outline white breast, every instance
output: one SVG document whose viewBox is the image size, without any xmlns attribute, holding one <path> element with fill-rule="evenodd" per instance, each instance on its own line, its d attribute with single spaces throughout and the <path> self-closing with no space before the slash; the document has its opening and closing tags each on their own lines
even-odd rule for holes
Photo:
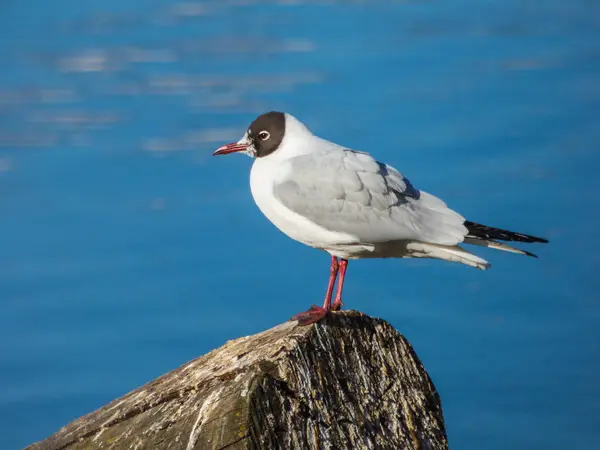
<svg viewBox="0 0 600 450">
<path fill-rule="evenodd" d="M 313 222 L 285 207 L 273 194 L 273 186 L 278 177 L 286 175 L 281 173 L 284 165 L 274 159 L 264 158 L 258 158 L 253 163 L 250 175 L 250 182 L 251 192 L 255 202 L 263 214 L 280 230 L 289 237 L 312 247 L 319 248 L 341 257 L 348 257 L 348 245 L 356 242 L 355 238 L 345 233 L 334 232 L 324 229 Z"/>
</svg>

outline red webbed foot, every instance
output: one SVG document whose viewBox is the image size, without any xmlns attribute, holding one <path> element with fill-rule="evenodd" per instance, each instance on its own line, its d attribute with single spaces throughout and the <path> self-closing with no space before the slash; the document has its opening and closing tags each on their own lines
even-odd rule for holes
<svg viewBox="0 0 600 450">
<path fill-rule="evenodd" d="M 340 311 L 343 305 L 343 303 L 341 299 L 338 299 L 336 298 L 332 306 L 331 310 L 334 311 Z"/>
<path fill-rule="evenodd" d="M 319 307 L 313 304 L 307 311 L 299 313 L 293 316 L 290 320 L 298 321 L 299 326 L 304 326 L 312 324 L 318 322 L 326 316 L 328 312 L 326 309 Z"/>
</svg>

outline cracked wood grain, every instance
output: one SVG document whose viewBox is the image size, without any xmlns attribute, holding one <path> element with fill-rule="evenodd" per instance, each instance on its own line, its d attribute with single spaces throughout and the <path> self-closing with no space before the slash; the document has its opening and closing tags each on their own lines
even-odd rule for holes
<svg viewBox="0 0 600 450">
<path fill-rule="evenodd" d="M 304 327 L 288 322 L 258 334 L 237 339 L 162 376 L 97 410 L 70 423 L 45 440 L 29 446 L 26 450 L 141 449 L 221 450 L 304 449 L 310 450 L 373 449 L 443 450 L 448 448 L 440 400 L 431 380 L 409 343 L 386 322 L 351 311 L 333 314 L 317 325 Z"/>
</svg>

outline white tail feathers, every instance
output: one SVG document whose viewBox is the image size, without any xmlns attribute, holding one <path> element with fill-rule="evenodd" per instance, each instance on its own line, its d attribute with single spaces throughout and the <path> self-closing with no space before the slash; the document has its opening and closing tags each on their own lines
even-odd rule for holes
<svg viewBox="0 0 600 450">
<path fill-rule="evenodd" d="M 502 243 L 492 240 L 486 240 L 478 238 L 471 238 L 467 237 L 464 239 L 464 243 L 474 245 L 481 246 L 513 253 L 525 255 L 534 257 L 538 258 L 535 254 L 513 247 L 506 244 Z"/>
<path fill-rule="evenodd" d="M 459 262 L 463 264 L 483 270 L 490 268 L 492 266 L 487 261 L 467 251 L 458 245 L 454 246 L 448 246 L 414 241 L 407 244 L 408 257 L 427 258 L 441 259 L 446 261 Z M 465 237 L 464 243 L 525 255 L 535 257 L 537 256 L 529 252 L 492 240 L 488 240 L 477 238 Z"/>
<path fill-rule="evenodd" d="M 490 268 L 492 266 L 487 261 L 465 250 L 459 246 L 449 246 L 413 241 L 408 244 L 407 247 L 410 257 L 416 257 L 440 259 L 448 261 L 457 262 L 476 268 L 483 270 Z"/>
</svg>

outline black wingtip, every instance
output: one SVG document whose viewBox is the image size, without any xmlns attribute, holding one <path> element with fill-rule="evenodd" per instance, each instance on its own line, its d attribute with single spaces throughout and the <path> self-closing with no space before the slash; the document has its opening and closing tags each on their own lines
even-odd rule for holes
<svg viewBox="0 0 600 450">
<path fill-rule="evenodd" d="M 469 221 L 465 221 L 464 224 L 468 231 L 470 236 L 482 239 L 490 239 L 502 241 L 510 241 L 528 243 L 550 243 L 547 239 L 530 235 L 505 230 L 484 225 Z"/>
<path fill-rule="evenodd" d="M 518 250 L 520 250 L 526 255 L 534 258 L 538 258 L 538 256 L 537 255 L 527 251 L 520 249 Z"/>
</svg>

